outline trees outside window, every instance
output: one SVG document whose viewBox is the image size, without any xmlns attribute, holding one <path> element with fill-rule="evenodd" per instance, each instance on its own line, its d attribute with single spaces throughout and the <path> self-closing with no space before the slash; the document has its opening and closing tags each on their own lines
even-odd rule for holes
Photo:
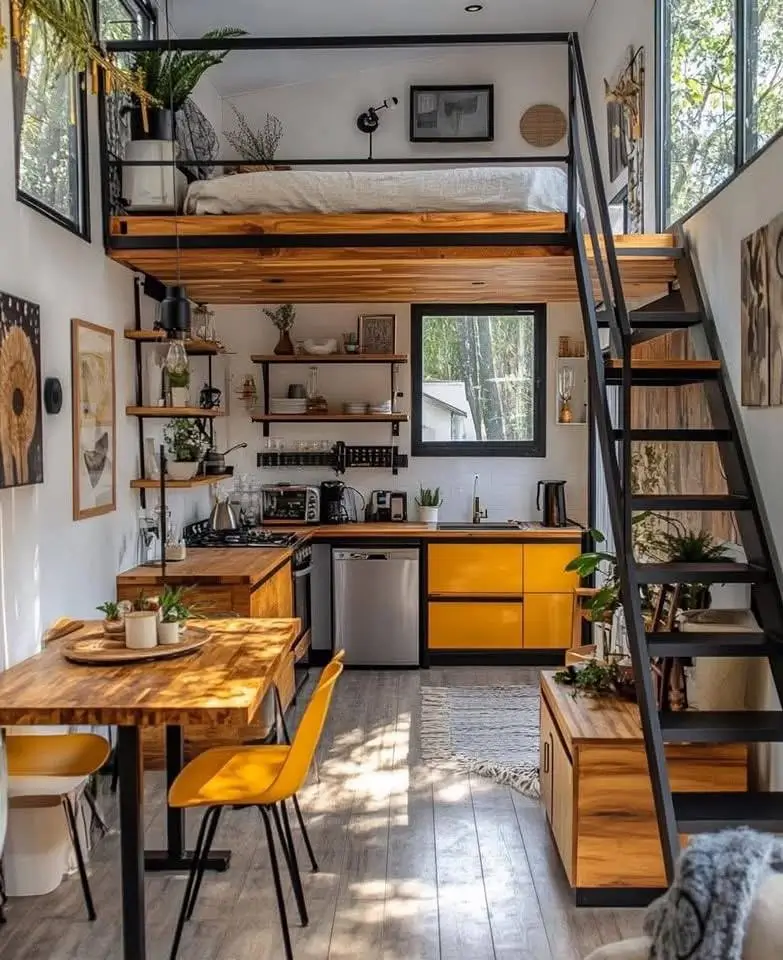
<svg viewBox="0 0 783 960">
<path fill-rule="evenodd" d="M 783 2 L 779 0 L 658 0 L 661 44 L 659 77 L 661 85 L 661 181 L 659 185 L 661 227 L 683 218 L 697 204 L 731 176 L 783 127 Z"/>
<path fill-rule="evenodd" d="M 434 305 L 412 307 L 413 456 L 545 456 L 545 306 Z"/>
</svg>

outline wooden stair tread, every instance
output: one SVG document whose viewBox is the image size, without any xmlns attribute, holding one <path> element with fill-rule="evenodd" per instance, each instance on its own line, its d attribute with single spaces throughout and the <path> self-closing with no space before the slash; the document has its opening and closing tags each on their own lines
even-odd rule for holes
<svg viewBox="0 0 783 960">
<path fill-rule="evenodd" d="M 659 717 L 664 741 L 671 743 L 699 742 L 708 743 L 754 743 L 783 741 L 783 711 L 682 711 L 678 712 L 662 712 Z"/>
<path fill-rule="evenodd" d="M 639 581 L 646 584 L 675 583 L 751 583 L 764 582 L 767 578 L 767 571 L 760 566 L 727 562 L 715 563 L 681 563 L 637 564 L 636 568 Z"/>
<path fill-rule="evenodd" d="M 675 813 L 679 829 L 684 833 L 712 832 L 726 828 L 746 826 L 766 832 L 783 832 L 783 792 L 742 792 L 716 793 L 689 792 L 673 794 Z"/>
<path fill-rule="evenodd" d="M 642 359 L 632 358 L 631 365 L 632 370 L 665 370 L 669 371 L 686 370 L 700 371 L 709 370 L 719 370 L 721 366 L 720 360 L 666 359 Z M 608 358 L 605 365 L 611 369 L 622 369 L 624 360 L 616 358 Z"/>
<path fill-rule="evenodd" d="M 653 657 L 722 657 L 767 656 L 771 653 L 783 648 L 772 641 L 762 632 L 739 632 L 717 631 L 713 632 L 691 631 L 650 632 L 645 635 L 649 654 Z"/>
<path fill-rule="evenodd" d="M 745 496 L 725 494 L 644 494 L 632 496 L 632 510 L 689 511 L 733 511 L 750 509 L 751 503 L 749 498 Z"/>
<path fill-rule="evenodd" d="M 631 442 L 730 442 L 733 438 L 732 431 L 727 429 L 697 428 L 642 428 L 629 431 Z M 626 431 L 617 429 L 613 431 L 614 439 L 620 441 L 626 439 Z"/>
</svg>

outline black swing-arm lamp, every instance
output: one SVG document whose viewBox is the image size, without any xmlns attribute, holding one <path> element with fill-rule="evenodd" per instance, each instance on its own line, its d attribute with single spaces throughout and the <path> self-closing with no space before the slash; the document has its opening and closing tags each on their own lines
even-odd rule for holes
<svg viewBox="0 0 783 960">
<path fill-rule="evenodd" d="M 356 123 L 357 127 L 363 133 L 369 135 L 370 140 L 369 147 L 369 159 L 372 159 L 372 139 L 373 135 L 377 130 L 380 124 L 379 111 L 386 109 L 391 110 L 395 109 L 400 100 L 395 96 L 386 98 L 379 106 L 372 106 L 358 116 Z"/>
</svg>

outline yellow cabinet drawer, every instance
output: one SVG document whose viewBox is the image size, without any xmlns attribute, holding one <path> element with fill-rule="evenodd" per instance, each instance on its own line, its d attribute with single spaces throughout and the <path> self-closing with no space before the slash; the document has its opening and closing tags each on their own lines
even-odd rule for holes
<svg viewBox="0 0 783 960">
<path fill-rule="evenodd" d="M 526 649 L 569 648 L 571 644 L 572 632 L 573 594 L 526 594 L 524 602 L 524 645 Z"/>
<path fill-rule="evenodd" d="M 489 602 L 478 603 L 462 602 L 434 602 L 429 603 L 429 620 L 428 643 L 430 649 L 468 649 L 472 650 L 521 649 L 523 645 L 523 616 L 521 603 Z"/>
<path fill-rule="evenodd" d="M 430 595 L 489 595 L 508 594 L 521 595 L 523 591 L 523 546 L 519 544 L 430 544 L 428 550 L 428 587 Z"/>
<path fill-rule="evenodd" d="M 578 574 L 565 572 L 566 565 L 581 553 L 580 544 L 527 544 L 524 548 L 524 593 L 562 593 L 573 591 L 579 584 Z"/>
</svg>

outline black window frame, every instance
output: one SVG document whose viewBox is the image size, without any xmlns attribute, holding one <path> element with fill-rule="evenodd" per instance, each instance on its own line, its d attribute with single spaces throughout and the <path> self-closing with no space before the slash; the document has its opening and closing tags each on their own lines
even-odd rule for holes
<svg viewBox="0 0 783 960">
<path fill-rule="evenodd" d="M 666 213 L 670 204 L 669 125 L 671 114 L 668 83 L 671 71 L 668 40 L 669 13 L 669 0 L 655 0 L 655 51 L 656 71 L 655 96 L 656 229 L 660 232 L 668 230 L 685 222 L 714 198 L 783 136 L 783 125 L 762 145 L 751 150 L 753 138 L 750 127 L 754 106 L 749 95 L 752 84 L 752 64 L 747 62 L 748 46 L 748 11 L 753 0 L 734 0 L 735 70 L 734 165 L 731 173 L 692 207 L 673 221 L 667 221 Z"/>
<path fill-rule="evenodd" d="M 411 394 L 412 398 L 411 421 L 411 451 L 413 457 L 453 457 L 546 458 L 548 396 L 547 379 L 547 307 L 546 303 L 530 304 L 474 304 L 411 304 Z M 533 422 L 533 439 L 526 441 L 427 441 L 422 440 L 423 418 L 423 373 L 422 338 L 423 318 L 428 315 L 448 316 L 510 314 L 514 313 L 534 316 L 534 384 L 536 401 Z"/>
<path fill-rule="evenodd" d="M 67 230 L 87 243 L 91 242 L 89 143 L 86 83 L 85 73 L 73 75 L 76 92 L 75 102 L 76 110 L 76 165 L 77 169 L 79 222 L 68 217 L 26 191 L 20 186 L 21 170 L 21 134 L 23 119 L 18 114 L 17 96 L 13 88 L 18 78 L 17 38 L 12 36 L 12 66 L 11 73 L 14 131 L 15 183 L 15 199 L 19 202 Z"/>
</svg>

